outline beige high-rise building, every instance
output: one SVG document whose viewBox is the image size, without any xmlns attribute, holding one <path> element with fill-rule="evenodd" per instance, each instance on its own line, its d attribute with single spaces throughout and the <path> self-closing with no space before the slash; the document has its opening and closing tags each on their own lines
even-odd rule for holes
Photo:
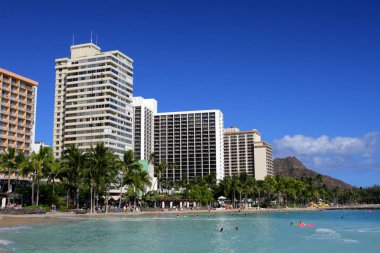
<svg viewBox="0 0 380 253">
<path fill-rule="evenodd" d="M 117 50 L 102 53 L 100 47 L 92 43 L 71 46 L 71 57 L 56 59 L 55 107 L 54 114 L 53 152 L 56 157 L 60 157 L 65 147 L 70 144 L 75 144 L 82 150 L 86 151 L 99 142 L 104 143 L 107 148 L 119 155 L 123 154 L 125 150 L 133 149 L 133 110 L 132 106 L 133 80 L 133 60 L 128 56 Z"/>
<path fill-rule="evenodd" d="M 0 112 L 0 152 L 4 151 L 9 147 L 14 147 L 19 152 L 31 153 L 32 142 L 34 144 L 35 132 L 36 98 L 37 96 L 37 82 L 22 76 L 0 68 L 0 91 L 1 95 Z"/>
<path fill-rule="evenodd" d="M 263 180 L 268 175 L 273 175 L 272 155 L 272 151 L 271 147 L 268 143 L 261 141 L 261 133 L 255 129 L 253 130 L 241 131 L 235 127 L 233 127 L 224 129 L 224 158 L 225 176 L 231 176 L 240 174 L 245 172 L 249 175 L 253 176 L 258 180 Z"/>
<path fill-rule="evenodd" d="M 255 166 L 255 176 L 256 180 L 263 180 L 267 176 L 273 176 L 274 174 L 273 166 L 272 149 L 271 145 L 269 143 L 262 141 L 258 141 L 260 142 L 255 142 L 254 146 Z"/>
</svg>

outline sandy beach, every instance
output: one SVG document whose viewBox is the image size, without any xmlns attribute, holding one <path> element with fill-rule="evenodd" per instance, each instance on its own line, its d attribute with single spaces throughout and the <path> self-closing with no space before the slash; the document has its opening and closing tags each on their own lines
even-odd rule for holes
<svg viewBox="0 0 380 253">
<path fill-rule="evenodd" d="M 24 216 L 18 215 L 2 215 L 4 216 L 0 216 L 0 227 L 7 227 L 20 225 L 35 224 L 49 222 L 55 222 L 59 220 L 55 218 L 45 215 L 22 215 Z"/>
<path fill-rule="evenodd" d="M 171 215 L 175 216 L 183 214 L 189 215 L 204 214 L 216 215 L 219 214 L 241 214 L 248 213 L 246 214 L 285 212 L 302 212 L 332 210 L 355 209 L 380 209 L 380 205 L 362 205 L 358 206 L 348 206 L 336 207 L 316 208 L 312 207 L 304 208 L 295 208 L 267 209 L 263 208 L 259 209 L 254 208 L 241 210 L 237 209 L 213 210 L 208 211 L 207 209 L 193 210 L 183 211 L 169 210 L 165 209 L 163 212 L 161 209 L 138 212 L 126 212 L 128 213 L 120 212 L 116 213 L 112 212 L 108 213 L 95 213 L 79 214 L 63 212 L 49 213 L 41 215 L 0 215 L 0 227 L 7 227 L 20 225 L 37 224 L 49 222 L 74 222 L 86 219 L 116 218 L 126 218 L 159 216 L 164 215 Z"/>
</svg>

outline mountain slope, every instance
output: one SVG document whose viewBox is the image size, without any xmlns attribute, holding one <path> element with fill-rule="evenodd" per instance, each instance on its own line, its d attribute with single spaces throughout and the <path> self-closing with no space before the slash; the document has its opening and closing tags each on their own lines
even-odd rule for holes
<svg viewBox="0 0 380 253">
<path fill-rule="evenodd" d="M 277 158 L 273 160 L 274 168 L 274 175 L 286 176 L 295 178 L 299 179 L 303 177 L 310 177 L 314 178 L 319 174 L 307 168 L 295 157 L 287 157 L 285 158 Z M 323 182 L 329 188 L 333 188 L 338 187 L 342 189 L 351 189 L 352 186 L 340 180 L 322 174 Z"/>
</svg>

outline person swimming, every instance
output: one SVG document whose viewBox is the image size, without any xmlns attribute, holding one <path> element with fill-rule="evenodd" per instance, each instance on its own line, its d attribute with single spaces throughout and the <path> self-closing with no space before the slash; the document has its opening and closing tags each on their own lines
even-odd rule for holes
<svg viewBox="0 0 380 253">
<path fill-rule="evenodd" d="M 223 226 L 220 230 L 220 232 L 223 232 L 224 230 Z"/>
<path fill-rule="evenodd" d="M 235 225 L 235 230 L 238 231 L 240 229 L 236 226 Z"/>
</svg>

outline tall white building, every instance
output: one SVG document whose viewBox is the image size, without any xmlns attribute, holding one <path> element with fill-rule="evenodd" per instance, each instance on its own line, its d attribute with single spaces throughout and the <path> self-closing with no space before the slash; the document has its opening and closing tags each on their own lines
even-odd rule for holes
<svg viewBox="0 0 380 253">
<path fill-rule="evenodd" d="M 55 107 L 54 115 L 53 153 L 56 157 L 60 157 L 65 147 L 70 144 L 75 144 L 81 149 L 86 151 L 99 142 L 103 142 L 108 149 L 120 155 L 126 150 L 133 149 L 133 127 L 132 123 L 133 117 L 132 99 L 133 85 L 133 60 L 118 50 L 104 52 L 96 45 L 92 43 L 71 46 L 71 57 L 56 59 Z"/>
<path fill-rule="evenodd" d="M 165 161 L 169 164 L 175 164 L 176 168 L 169 168 L 163 173 L 162 177 L 170 180 L 176 180 L 189 179 L 195 177 L 202 177 L 210 174 L 215 173 L 218 180 L 223 179 L 224 175 L 223 115 L 221 111 L 217 110 L 202 110 L 200 111 L 189 111 L 160 113 L 156 114 L 154 121 L 154 150 L 159 161 Z"/>
<path fill-rule="evenodd" d="M 261 141 L 261 133 L 255 129 L 252 130 L 242 131 L 235 127 L 233 127 L 224 129 L 224 156 L 225 176 L 232 176 L 245 172 L 249 175 L 254 176 L 258 180 L 263 180 L 268 175 L 273 175 L 272 149 L 268 143 Z"/>
<path fill-rule="evenodd" d="M 157 112 L 157 101 L 154 99 L 145 99 L 141 97 L 133 97 L 132 102 L 134 113 L 134 152 L 137 158 L 141 160 L 145 160 L 149 159 L 150 154 L 154 152 L 154 116 Z"/>
</svg>

